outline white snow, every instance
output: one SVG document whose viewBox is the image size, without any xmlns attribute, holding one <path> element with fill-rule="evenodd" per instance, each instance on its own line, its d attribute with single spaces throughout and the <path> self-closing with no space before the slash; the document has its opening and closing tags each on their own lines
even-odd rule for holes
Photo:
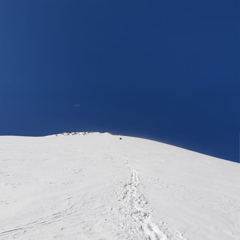
<svg viewBox="0 0 240 240">
<path fill-rule="evenodd" d="M 114 135 L 106 133 L 68 133 L 43 137 L 28 137 L 0 136 L 0 240 L 46 240 L 54 239 L 77 240 L 131 240 L 240 240 L 240 164 L 219 159 L 161 143 L 144 139 Z"/>
</svg>

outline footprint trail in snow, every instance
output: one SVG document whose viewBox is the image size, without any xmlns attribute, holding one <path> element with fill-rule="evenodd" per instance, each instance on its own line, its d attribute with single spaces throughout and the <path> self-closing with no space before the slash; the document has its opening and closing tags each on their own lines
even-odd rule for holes
<svg viewBox="0 0 240 240">
<path fill-rule="evenodd" d="M 177 232 L 171 231 L 165 227 L 162 229 L 156 224 L 151 220 L 151 216 L 150 211 L 148 208 L 148 203 L 144 195 L 140 192 L 139 188 L 140 182 L 140 178 L 138 172 L 128 164 L 131 173 L 131 177 L 129 181 L 124 185 L 124 190 L 122 198 L 122 203 L 123 205 L 121 209 L 125 214 L 125 216 L 129 216 L 134 222 L 136 226 L 136 230 L 132 229 L 132 230 L 135 235 L 135 237 L 139 237 L 139 239 L 154 240 L 186 240 L 181 234 Z M 129 162 L 127 158 L 124 159 Z"/>
</svg>

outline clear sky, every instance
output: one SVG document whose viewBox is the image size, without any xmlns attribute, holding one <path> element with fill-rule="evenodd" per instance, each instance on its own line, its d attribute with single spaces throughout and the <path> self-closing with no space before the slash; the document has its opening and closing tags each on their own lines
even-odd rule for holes
<svg viewBox="0 0 240 240">
<path fill-rule="evenodd" d="M 22 135 L 39 136 L 68 131 L 104 131 L 153 139 L 210 155 L 238 162 L 239 142 L 239 67 L 240 61 L 239 50 L 239 14 L 240 4 L 239 0 L 135 0 L 20 0 L 0 0 L 0 135 Z"/>
</svg>

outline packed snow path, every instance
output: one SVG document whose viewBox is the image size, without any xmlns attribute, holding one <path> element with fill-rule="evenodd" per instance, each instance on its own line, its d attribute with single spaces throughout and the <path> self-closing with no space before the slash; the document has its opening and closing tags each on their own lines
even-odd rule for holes
<svg viewBox="0 0 240 240">
<path fill-rule="evenodd" d="M 127 137 L 106 134 L 92 133 L 67 133 L 62 135 L 35 138 L 27 137 L 0 137 L 0 240 L 50 240 L 54 239 L 67 240 L 201 240 L 240 240 L 240 165 L 149 140 Z"/>
<path fill-rule="evenodd" d="M 125 190 L 123 198 L 123 203 L 125 203 L 125 206 L 131 217 L 138 225 L 140 231 L 135 232 L 136 236 L 141 235 L 141 230 L 142 232 L 142 239 L 159 240 L 165 240 L 168 238 L 167 237 L 163 232 L 159 230 L 158 226 L 151 221 L 151 217 L 147 209 L 147 202 L 144 196 L 139 191 L 138 187 L 140 183 L 138 172 L 130 166 L 131 173 L 131 177 L 130 181 L 126 184 L 125 185 Z"/>
<path fill-rule="evenodd" d="M 129 169 L 131 174 L 130 180 L 125 184 L 123 189 L 119 195 L 120 208 L 119 209 L 120 213 L 125 215 L 126 220 L 128 216 L 134 221 L 135 230 L 133 226 L 131 229 L 134 237 L 134 239 L 151 240 L 181 240 L 185 239 L 181 233 L 175 231 L 171 231 L 165 227 L 161 229 L 151 220 L 151 216 L 150 211 L 148 208 L 148 202 L 145 197 L 143 193 L 141 193 L 139 189 L 140 181 L 139 173 L 129 164 L 129 159 L 125 157 L 124 158 L 126 161 L 126 165 Z M 163 223 L 160 224 L 163 225 Z"/>
</svg>

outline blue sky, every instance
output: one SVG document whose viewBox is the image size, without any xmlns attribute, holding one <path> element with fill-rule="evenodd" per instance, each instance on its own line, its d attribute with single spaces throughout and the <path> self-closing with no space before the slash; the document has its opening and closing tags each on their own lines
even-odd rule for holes
<svg viewBox="0 0 240 240">
<path fill-rule="evenodd" d="M 109 1 L 81 0 L 24 0 L 20 1 L 2 0 L 0 6 L 0 135 L 22 135 L 39 136 L 68 131 L 107 131 L 119 134 L 148 138 L 233 161 L 238 161 L 239 143 L 239 65 L 240 61 L 239 52 L 239 0 L 181 0 L 133 1 L 115 0 Z M 73 106 L 79 103 L 79 107 Z"/>
</svg>

